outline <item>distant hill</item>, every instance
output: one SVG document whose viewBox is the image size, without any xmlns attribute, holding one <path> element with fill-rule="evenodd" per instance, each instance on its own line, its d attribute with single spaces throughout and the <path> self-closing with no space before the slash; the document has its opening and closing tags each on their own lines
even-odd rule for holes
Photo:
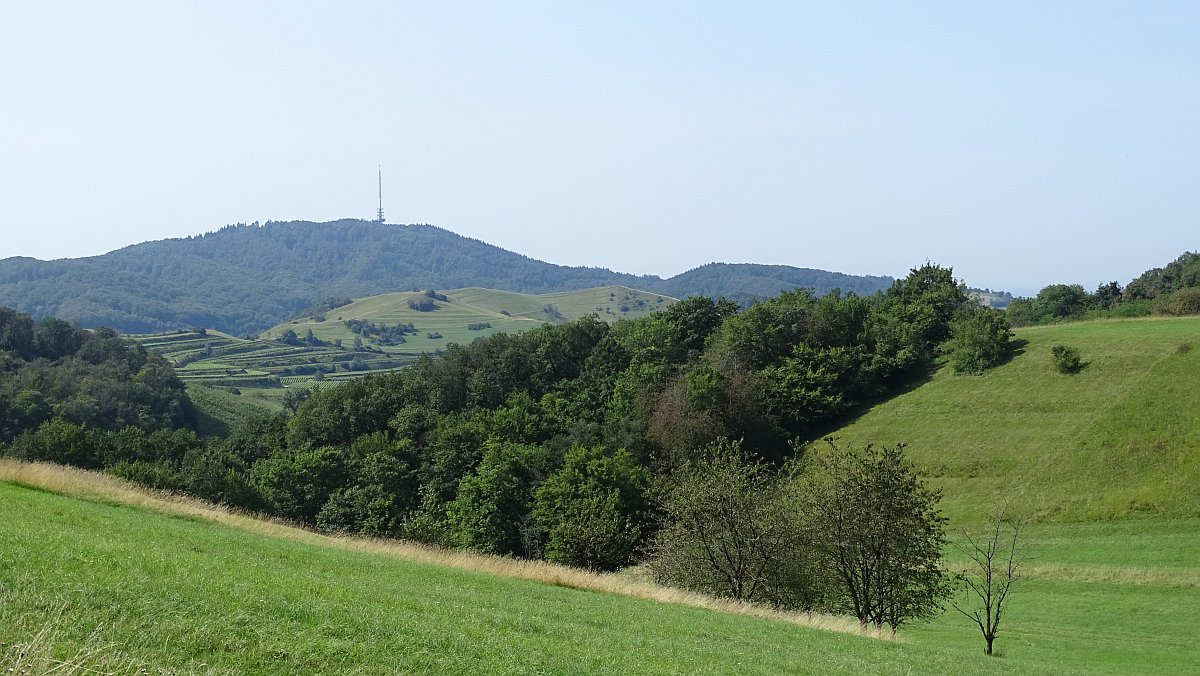
<svg viewBox="0 0 1200 676">
<path fill-rule="evenodd" d="M 50 261 L 21 258 L 0 259 L 0 303 L 38 317 L 57 316 L 88 326 L 104 325 L 126 332 L 146 333 L 194 326 L 211 328 L 240 335 L 265 329 L 329 297 L 359 298 L 388 292 L 473 287 L 482 287 L 526 293 L 546 293 L 611 285 L 623 285 L 678 298 L 694 295 L 724 296 L 741 301 L 774 295 L 786 288 L 811 287 L 821 294 L 835 287 L 867 294 L 887 287 L 890 277 L 864 277 L 781 266 L 709 264 L 666 280 L 653 276 L 635 276 L 600 268 L 568 267 L 543 262 L 429 225 L 393 225 L 357 220 L 343 220 L 328 223 L 288 222 L 228 226 L 204 235 L 136 244 L 101 256 Z"/>
<path fill-rule="evenodd" d="M 745 305 L 747 300 L 760 299 L 774 296 L 785 290 L 808 287 L 820 296 L 838 288 L 844 293 L 854 292 L 859 295 L 869 295 L 887 288 L 895 280 L 886 276 L 858 276 L 821 270 L 780 265 L 710 263 L 651 285 L 644 283 L 639 287 L 678 298 L 700 295 L 729 298 Z"/>
</svg>

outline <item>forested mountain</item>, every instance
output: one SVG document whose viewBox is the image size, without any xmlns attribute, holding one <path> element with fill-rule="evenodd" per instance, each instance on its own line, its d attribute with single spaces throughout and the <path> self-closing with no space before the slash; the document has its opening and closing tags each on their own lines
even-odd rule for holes
<svg viewBox="0 0 1200 676">
<path fill-rule="evenodd" d="M 106 326 L 127 332 L 151 332 L 199 325 L 240 335 L 265 329 L 328 297 L 361 297 L 390 291 L 477 286 L 528 293 L 541 293 L 619 284 L 676 297 L 697 295 L 724 296 L 741 301 L 771 296 L 783 290 L 804 287 L 823 293 L 835 287 L 862 294 L 882 290 L 893 280 L 887 277 L 863 277 L 783 266 L 709 264 L 669 279 L 623 274 L 600 268 L 568 267 L 543 262 L 429 225 L 393 225 L 357 220 L 343 220 L 329 223 L 289 222 L 228 226 L 204 235 L 138 244 L 95 257 L 41 261 L 25 257 L 0 260 L 0 303 L 39 317 L 56 316 L 88 326 Z"/>
<path fill-rule="evenodd" d="M 819 296 L 838 288 L 844 293 L 853 292 L 864 297 L 887 288 L 894 279 L 884 276 L 858 276 L 815 269 L 776 265 L 709 263 L 671 278 L 646 286 L 646 290 L 678 298 L 694 296 L 725 297 L 745 305 L 747 300 L 770 298 L 785 290 L 808 288 Z"/>
</svg>

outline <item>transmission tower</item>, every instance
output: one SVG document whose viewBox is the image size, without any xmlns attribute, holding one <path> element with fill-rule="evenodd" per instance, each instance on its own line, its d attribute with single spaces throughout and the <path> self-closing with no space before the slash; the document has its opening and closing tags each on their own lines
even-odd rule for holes
<svg viewBox="0 0 1200 676">
<path fill-rule="evenodd" d="M 378 179 L 379 187 L 379 203 L 376 221 L 381 224 L 385 222 L 384 211 L 382 207 L 382 177 L 381 164 L 379 167 Z"/>
</svg>

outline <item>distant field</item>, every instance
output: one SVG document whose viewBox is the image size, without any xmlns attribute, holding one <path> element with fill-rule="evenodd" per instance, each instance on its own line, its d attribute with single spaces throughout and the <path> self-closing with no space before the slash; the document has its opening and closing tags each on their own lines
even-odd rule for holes
<svg viewBox="0 0 1200 676">
<path fill-rule="evenodd" d="M 934 373 L 930 382 L 876 406 L 834 434 L 847 444 L 907 442 L 910 457 L 945 490 L 944 509 L 955 522 L 975 522 L 994 501 L 1010 498 L 1015 507 L 1042 521 L 1087 521 L 1123 518 L 1200 517 L 1200 342 L 1200 318 L 1101 321 L 1021 329 L 1015 333 L 1023 345 L 1012 361 L 981 376 L 956 376 L 946 367 Z M 1077 347 L 1086 365 L 1078 374 L 1065 376 L 1054 371 L 1049 350 L 1057 343 Z"/>
<path fill-rule="evenodd" d="M 592 313 L 607 322 L 634 318 L 665 308 L 677 300 L 620 286 L 611 286 L 567 292 L 535 295 L 475 288 L 436 292 L 448 300 L 432 300 L 437 309 L 423 312 L 409 308 L 409 301 L 428 299 L 421 293 L 399 293 L 369 297 L 327 312 L 322 322 L 311 317 L 285 322 L 250 341 L 207 329 L 130 336 L 152 352 L 160 354 L 175 365 L 177 374 L 186 384 L 199 413 L 202 434 L 223 435 L 251 409 L 280 410 L 287 388 L 309 388 L 320 382 L 332 383 L 402 368 L 422 355 L 436 353 L 452 343 L 464 344 L 500 332 L 518 333 L 547 324 L 571 321 Z M 370 321 L 381 327 L 413 323 L 417 332 L 405 335 L 403 343 L 388 345 L 369 335 L 356 335 L 345 323 L 353 319 Z M 323 345 L 281 343 L 278 339 L 289 328 L 303 340 L 310 330 Z M 365 350 L 354 350 L 356 337 L 361 339 Z"/>
<path fill-rule="evenodd" d="M 450 343 L 465 344 L 498 332 L 520 332 L 548 323 L 573 321 L 591 313 L 610 323 L 620 319 L 632 319 L 664 308 L 676 301 L 672 298 L 619 286 L 610 286 L 575 291 L 536 295 L 476 288 L 435 292 L 446 297 L 445 301 L 431 299 L 421 292 L 395 293 L 369 297 L 326 312 L 323 319 L 306 318 L 283 323 L 264 332 L 263 337 L 276 338 L 289 329 L 302 336 L 310 329 L 316 338 L 329 342 L 340 340 L 345 347 L 352 345 L 357 335 L 345 324 L 351 320 L 367 320 L 379 325 L 413 324 L 417 332 L 405 336 L 406 343 L 395 346 L 382 345 L 372 337 L 362 336 L 364 343 L 390 353 L 417 354 L 440 350 Z M 409 303 L 431 302 L 434 309 L 421 311 L 411 308 Z"/>
</svg>

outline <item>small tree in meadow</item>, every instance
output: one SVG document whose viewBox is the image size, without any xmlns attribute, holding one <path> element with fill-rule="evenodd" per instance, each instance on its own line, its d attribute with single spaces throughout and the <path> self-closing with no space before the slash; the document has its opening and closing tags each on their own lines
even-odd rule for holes
<svg viewBox="0 0 1200 676">
<path fill-rule="evenodd" d="M 786 483 L 777 479 L 766 466 L 747 457 L 736 442 L 721 439 L 702 451 L 701 456 L 676 470 L 661 493 L 663 526 L 655 538 L 650 566 L 659 582 L 720 596 L 787 606 L 808 606 L 803 587 L 803 561 L 797 515 Z"/>
<path fill-rule="evenodd" d="M 1078 349 L 1069 346 L 1061 345 L 1054 345 L 1051 350 L 1052 357 L 1056 370 L 1062 374 L 1073 374 L 1078 372 L 1082 367 L 1081 357 Z"/>
<path fill-rule="evenodd" d="M 1025 550 L 1020 540 L 1022 521 L 1004 509 L 990 515 L 986 529 L 981 535 L 965 534 L 955 546 L 973 562 L 971 570 L 958 576 L 964 588 L 965 600 L 952 602 L 952 607 L 977 625 L 985 641 L 985 655 L 992 655 L 994 641 L 997 636 L 1010 591 L 1021 578 L 1021 566 L 1026 558 Z"/>
<path fill-rule="evenodd" d="M 945 542 L 944 521 L 937 507 L 941 492 L 928 487 L 903 456 L 904 444 L 880 447 L 869 445 L 861 450 L 840 449 L 828 438 L 829 448 L 817 457 L 800 482 L 801 503 L 806 520 L 806 541 L 824 555 L 825 563 L 840 582 L 839 606 L 853 613 L 864 627 L 872 625 L 877 629 L 889 626 L 893 634 L 902 623 L 935 615 L 951 590 L 949 579 L 941 564 L 941 552 Z"/>
</svg>

